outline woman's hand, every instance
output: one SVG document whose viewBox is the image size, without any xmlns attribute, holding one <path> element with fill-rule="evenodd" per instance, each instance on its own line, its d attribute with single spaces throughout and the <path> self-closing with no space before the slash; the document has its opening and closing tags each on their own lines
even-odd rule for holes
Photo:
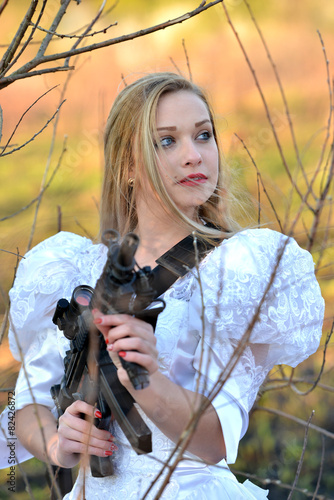
<svg viewBox="0 0 334 500">
<path fill-rule="evenodd" d="M 102 315 L 97 309 L 93 310 L 94 319 L 94 323 L 103 335 L 107 345 L 107 349 L 111 357 L 118 369 L 118 376 L 121 383 L 128 388 L 132 387 L 126 371 L 115 359 L 115 353 L 127 361 L 136 363 L 146 368 L 150 376 L 158 370 L 158 352 L 156 348 L 156 340 L 152 326 L 144 321 L 125 314 Z"/>
<path fill-rule="evenodd" d="M 92 423 L 93 417 L 101 418 L 101 414 L 99 410 L 83 401 L 78 400 L 70 405 L 59 419 L 57 447 L 55 451 L 55 460 L 63 467 L 70 468 L 76 465 L 80 459 L 80 455 L 87 453 L 87 454 L 102 457 L 110 456 L 118 448 L 113 442 L 113 437 L 109 431 L 105 430 L 99 429 Z M 86 415 L 91 418 L 87 420 L 81 418 L 82 414 Z"/>
</svg>

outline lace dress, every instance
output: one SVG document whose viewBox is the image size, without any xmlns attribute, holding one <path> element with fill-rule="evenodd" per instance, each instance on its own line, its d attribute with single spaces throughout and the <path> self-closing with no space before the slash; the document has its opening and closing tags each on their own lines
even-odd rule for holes
<svg viewBox="0 0 334 500">
<path fill-rule="evenodd" d="M 156 332 L 160 371 L 177 384 L 193 391 L 197 389 L 212 400 L 223 430 L 228 457 L 215 466 L 209 466 L 190 453 L 185 453 L 170 479 L 160 498 L 169 499 L 206 500 L 238 499 L 259 500 L 267 498 L 267 492 L 249 482 L 239 483 L 229 469 L 227 463 L 235 463 L 239 442 L 248 427 L 248 413 L 254 403 L 259 387 L 275 363 L 295 366 L 317 350 L 321 336 L 324 305 L 315 276 L 312 257 L 293 240 L 267 229 L 243 231 L 226 240 L 201 261 L 199 269 L 188 273 L 165 292 L 166 309 L 159 315 Z M 107 250 L 102 244 L 94 245 L 86 238 L 63 232 L 43 242 L 30 251 L 19 267 L 15 284 L 10 293 L 12 306 L 11 315 L 10 345 L 14 356 L 20 359 L 17 341 L 24 356 L 26 369 L 36 402 L 54 409 L 49 390 L 50 386 L 59 382 L 63 374 L 63 358 L 69 345 L 61 332 L 57 331 L 51 321 L 57 300 L 62 297 L 70 298 L 74 288 L 80 284 L 95 285 L 105 263 Z M 79 498 L 85 474 L 85 499 L 125 500 L 155 497 L 166 474 L 161 465 L 170 459 L 174 444 L 143 414 L 152 432 L 153 452 L 147 455 L 138 455 L 132 450 L 118 425 L 113 429 L 119 448 L 114 457 L 115 475 L 107 478 L 93 478 L 88 470 L 81 470 L 71 493 L 66 496 L 66 500 Z M 32 403 L 32 398 L 22 369 L 16 386 L 16 409 Z M 16 449 L 18 461 L 28 460 L 31 456 L 19 443 Z M 1 465 L 6 468 L 5 439 L 1 437 Z M 6 410 L 1 421 L 2 428 L 7 429 Z M 158 479 L 146 496 L 151 484 Z"/>
</svg>

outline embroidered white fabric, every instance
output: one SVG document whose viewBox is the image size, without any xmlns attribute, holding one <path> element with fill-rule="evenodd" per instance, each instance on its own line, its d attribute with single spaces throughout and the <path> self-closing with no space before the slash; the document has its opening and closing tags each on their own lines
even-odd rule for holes
<svg viewBox="0 0 334 500">
<path fill-rule="evenodd" d="M 173 381 L 190 390 L 197 390 L 211 398 L 221 423 L 227 450 L 227 463 L 235 463 L 239 442 L 247 428 L 249 411 L 253 405 L 260 386 L 273 366 L 281 363 L 295 366 L 316 351 L 320 341 L 324 307 L 319 287 L 314 275 L 314 264 L 310 254 L 300 248 L 294 240 L 267 229 L 243 231 L 226 240 L 203 260 L 199 267 L 178 280 L 164 295 L 166 309 L 159 315 L 156 331 L 160 370 Z M 60 381 L 63 373 L 62 359 L 70 343 L 56 330 L 51 320 L 57 301 L 62 297 L 70 298 L 74 288 L 80 284 L 94 285 L 101 273 L 106 259 L 107 250 L 104 245 L 93 245 L 91 241 L 73 234 L 62 232 L 43 242 L 30 251 L 20 265 L 14 286 L 10 293 L 11 303 L 11 328 L 9 337 L 12 354 L 20 361 L 22 352 L 35 401 L 54 410 L 49 388 Z M 115 476 L 107 478 L 94 478 L 86 471 L 86 498 L 127 499 L 140 499 L 161 469 L 161 463 L 169 458 L 174 446 L 152 422 L 143 415 L 152 432 L 153 452 L 148 455 L 137 455 L 129 446 L 117 423 L 113 431 L 120 447 L 114 458 Z M 224 498 L 257 500 L 267 498 L 267 492 L 247 481 L 239 484 L 224 461 L 214 467 L 205 465 L 191 454 L 187 454 L 174 472 L 161 498 L 166 499 L 212 500 Z M 16 386 L 17 410 L 31 403 L 32 396 L 22 369 Z M 1 466 L 6 467 L 6 437 L 0 432 Z M 72 493 L 66 496 L 67 500 L 76 498 L 82 483 L 83 471 L 81 471 Z M 22 446 L 17 448 L 18 461 L 22 461 L 32 457 Z M 164 478 L 163 474 L 147 498 L 153 498 Z M 1 417 L 1 428 L 8 429 L 6 410 Z"/>
</svg>

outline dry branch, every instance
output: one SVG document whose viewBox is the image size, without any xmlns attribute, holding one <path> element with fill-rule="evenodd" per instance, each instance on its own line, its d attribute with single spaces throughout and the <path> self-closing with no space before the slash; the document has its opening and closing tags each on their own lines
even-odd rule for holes
<svg viewBox="0 0 334 500">
<path fill-rule="evenodd" d="M 154 26 L 132 33 L 83 47 L 78 47 L 62 52 L 53 54 L 45 55 L 45 51 L 53 37 L 55 31 L 66 11 L 66 8 L 71 0 L 65 0 L 59 11 L 46 36 L 42 42 L 36 56 L 30 61 L 8 76 L 5 76 L 5 71 L 1 72 L 0 83 L 0 89 L 4 88 L 17 80 L 41 74 L 50 72 L 49 68 L 32 72 L 31 70 L 46 63 L 62 60 L 68 60 L 73 57 L 78 55 L 127 41 L 136 39 L 181 23 L 193 17 L 222 2 L 222 0 L 215 0 L 207 4 L 202 4 L 195 9 L 176 18 L 166 21 Z M 63 67 L 53 68 L 52 72 L 56 71 L 72 69 L 66 66 L 66 61 Z M 25 21 L 24 28 L 26 30 L 29 24 Z M 11 47 L 11 53 L 14 50 Z M 15 48 L 18 48 L 16 43 Z"/>
</svg>

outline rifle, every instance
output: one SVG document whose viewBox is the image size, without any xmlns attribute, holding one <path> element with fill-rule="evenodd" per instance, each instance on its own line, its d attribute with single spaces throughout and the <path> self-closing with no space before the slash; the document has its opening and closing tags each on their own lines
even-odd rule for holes
<svg viewBox="0 0 334 500">
<path fill-rule="evenodd" d="M 59 300 L 52 320 L 71 342 L 64 361 L 65 373 L 60 384 L 52 386 L 51 393 L 60 416 L 75 399 L 83 399 L 91 404 L 97 403 L 103 417 L 95 422 L 98 427 L 108 429 L 111 418 L 115 418 L 136 453 L 148 453 L 152 451 L 151 432 L 142 419 L 134 405 L 134 399 L 118 380 L 117 368 L 106 349 L 104 338 L 92 322 L 92 309 L 97 308 L 104 314 L 129 314 L 148 322 L 154 327 L 159 313 L 165 308 L 163 299 L 156 299 L 156 292 L 151 285 L 153 278 L 151 267 L 135 268 L 134 256 L 139 243 L 139 237 L 132 233 L 127 234 L 119 244 L 119 233 L 109 229 L 103 235 L 102 241 L 108 246 L 107 261 L 94 289 L 87 285 L 80 285 L 74 289 L 70 303 L 65 299 Z M 126 370 L 135 389 L 139 390 L 148 386 L 149 378 L 147 370 L 135 363 L 130 363 L 116 355 Z M 112 457 L 101 457 L 91 456 L 90 463 L 93 477 L 102 477 L 113 474 Z M 147 308 L 158 303 L 158 307 Z"/>
</svg>

